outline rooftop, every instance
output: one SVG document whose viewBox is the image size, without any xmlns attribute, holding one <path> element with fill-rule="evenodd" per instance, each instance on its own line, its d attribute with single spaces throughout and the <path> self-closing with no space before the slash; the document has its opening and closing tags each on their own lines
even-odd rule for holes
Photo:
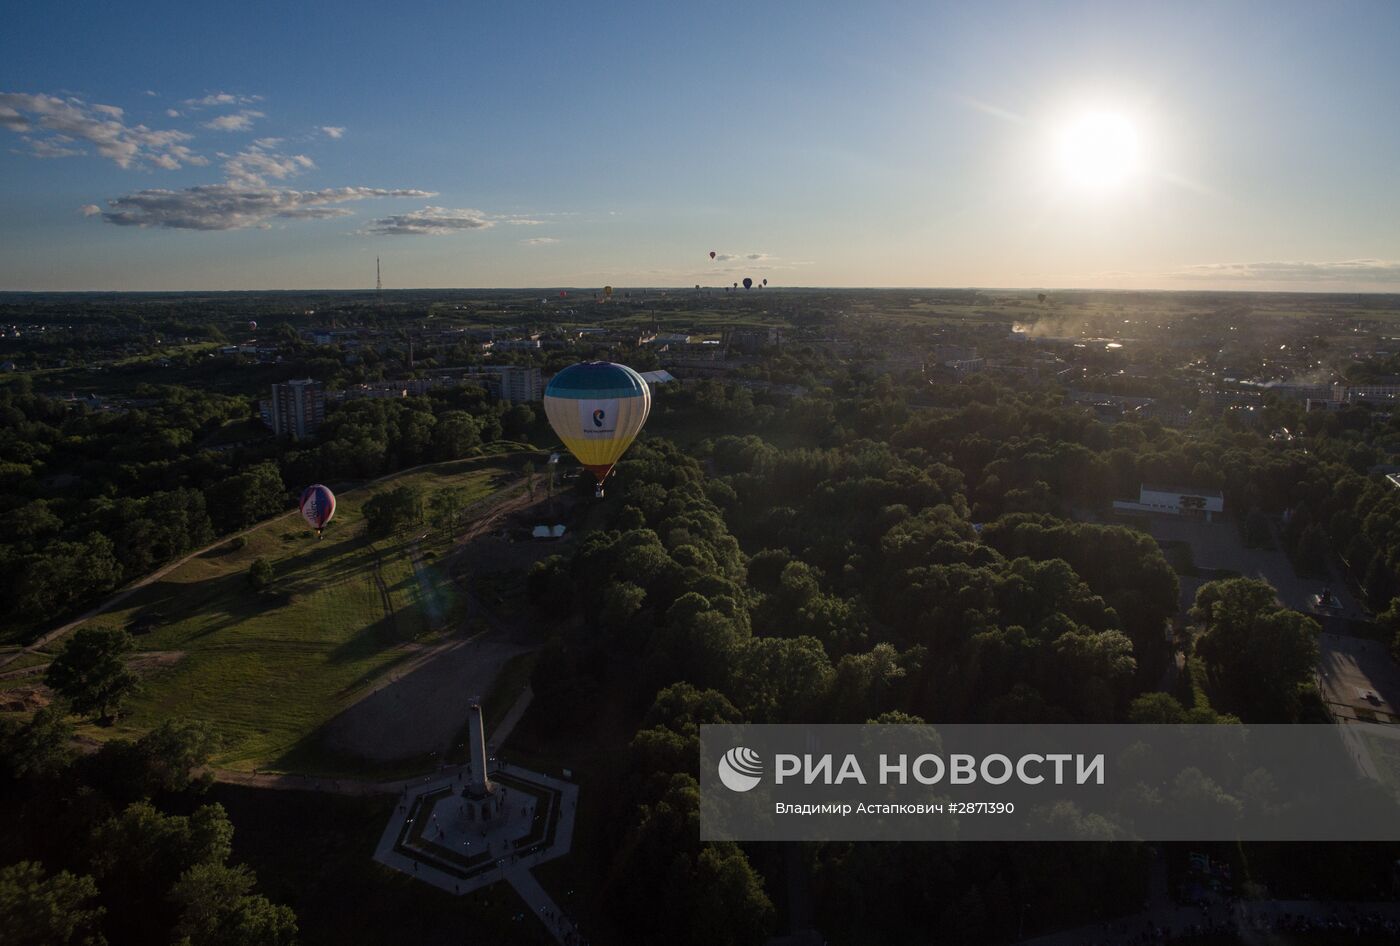
<svg viewBox="0 0 1400 946">
<path fill-rule="evenodd" d="M 1169 494 L 1198 496 L 1224 499 L 1221 491 L 1213 489 L 1204 489 L 1192 487 L 1185 487 L 1151 484 L 1143 483 L 1141 487 L 1142 491 L 1149 491 Z"/>
</svg>

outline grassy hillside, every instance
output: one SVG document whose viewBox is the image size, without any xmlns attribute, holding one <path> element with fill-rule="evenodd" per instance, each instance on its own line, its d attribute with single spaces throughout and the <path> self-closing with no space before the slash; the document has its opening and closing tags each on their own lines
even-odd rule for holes
<svg viewBox="0 0 1400 946">
<path fill-rule="evenodd" d="M 372 541 L 365 536 L 361 506 L 374 492 L 407 483 L 419 484 L 427 495 L 448 485 L 466 488 L 469 502 L 485 500 L 515 477 L 507 459 L 487 459 L 437 465 L 339 495 L 336 517 L 319 543 L 295 513 L 267 522 L 247 536 L 246 545 L 227 543 L 194 558 L 125 601 L 120 609 L 95 617 L 93 624 L 127 628 L 137 635 L 136 667 L 145 673 L 144 686 L 114 729 L 91 733 L 101 736 L 144 731 L 167 717 L 186 717 L 214 723 L 228 741 L 216 764 L 240 769 L 267 768 L 433 637 L 423 600 L 423 586 L 434 589 L 436 610 L 445 616 L 451 609 L 431 562 L 446 546 L 446 536 L 436 531 L 420 541 L 425 582 L 416 578 L 408 547 L 423 533 Z M 260 556 L 273 564 L 277 578 L 269 592 L 254 592 L 245 580 L 250 564 Z"/>
</svg>

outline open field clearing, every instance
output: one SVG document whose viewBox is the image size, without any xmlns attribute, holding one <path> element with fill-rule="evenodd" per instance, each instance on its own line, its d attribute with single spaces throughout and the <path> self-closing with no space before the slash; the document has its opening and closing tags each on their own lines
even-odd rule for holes
<svg viewBox="0 0 1400 946">
<path fill-rule="evenodd" d="M 98 736 L 137 734 L 172 716 L 212 722 L 228 741 L 215 763 L 232 769 L 278 768 L 295 748 L 295 759 L 313 768 L 334 764 L 317 753 L 315 733 L 342 709 L 369 693 L 386 673 L 415 659 L 450 626 L 454 602 L 432 563 L 449 545 L 442 529 L 371 541 L 365 534 L 361 506 L 375 492 L 405 484 L 421 486 L 426 497 L 445 486 L 465 487 L 469 504 L 495 498 L 514 475 L 507 460 L 485 459 L 437 465 L 342 494 L 335 519 L 319 543 L 295 513 L 268 522 L 246 535 L 246 545 L 227 543 L 195 557 L 90 622 L 95 625 L 128 628 L 139 645 L 133 663 L 145 683 L 114 728 L 89 731 Z M 248 568 L 257 557 L 271 561 L 277 578 L 269 591 L 255 593 L 246 580 Z M 426 581 L 415 576 L 410 549 L 416 542 Z M 433 608 L 424 607 L 424 584 L 436 590 Z M 428 613 L 437 613 L 445 627 L 430 627 Z M 160 652 L 160 660 L 142 659 L 149 652 Z"/>
</svg>

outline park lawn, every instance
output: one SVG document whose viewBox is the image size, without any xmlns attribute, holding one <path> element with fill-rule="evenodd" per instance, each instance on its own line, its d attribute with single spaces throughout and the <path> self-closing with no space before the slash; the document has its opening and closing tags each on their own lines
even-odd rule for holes
<svg viewBox="0 0 1400 946">
<path fill-rule="evenodd" d="M 162 360 L 185 354 L 195 354 L 216 350 L 222 343 L 211 341 L 163 345 L 151 351 L 116 359 L 111 364 L 116 367 L 124 367 L 155 364 Z"/>
<path fill-rule="evenodd" d="M 97 738 L 139 734 L 169 718 L 187 718 L 210 722 L 227 740 L 213 764 L 234 769 L 267 768 L 368 689 L 381 674 L 413 654 L 399 645 L 423 638 L 429 629 L 407 547 L 421 533 L 372 541 L 363 536 L 362 503 L 377 491 L 411 483 L 423 487 L 426 495 L 447 485 L 466 488 L 469 503 L 487 499 L 510 474 L 500 461 L 478 460 L 437 465 L 341 494 L 335 519 L 319 542 L 294 513 L 270 520 L 247 534 L 244 548 L 228 542 L 194 558 L 124 601 L 122 608 L 93 618 L 92 625 L 131 628 L 139 633 L 133 664 L 145 678 L 115 727 L 87 729 Z M 254 592 L 245 581 L 248 567 L 260 556 L 273 564 L 276 578 L 270 591 Z M 446 547 L 442 537 L 431 534 L 422 547 Z"/>
</svg>

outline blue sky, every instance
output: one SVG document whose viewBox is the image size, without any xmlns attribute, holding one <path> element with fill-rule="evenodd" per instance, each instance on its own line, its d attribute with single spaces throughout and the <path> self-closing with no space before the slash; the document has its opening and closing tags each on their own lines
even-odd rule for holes
<svg viewBox="0 0 1400 946">
<path fill-rule="evenodd" d="M 372 287 L 375 256 L 383 257 L 386 286 L 720 285 L 751 275 L 776 285 L 1199 288 L 1400 291 L 1400 78 L 1392 43 L 1400 31 L 1400 3 L 626 4 L 215 4 L 11 2 L 0 46 L 0 289 L 233 289 Z M 1098 115 L 1129 129 L 1122 149 L 1084 132 Z"/>
</svg>

